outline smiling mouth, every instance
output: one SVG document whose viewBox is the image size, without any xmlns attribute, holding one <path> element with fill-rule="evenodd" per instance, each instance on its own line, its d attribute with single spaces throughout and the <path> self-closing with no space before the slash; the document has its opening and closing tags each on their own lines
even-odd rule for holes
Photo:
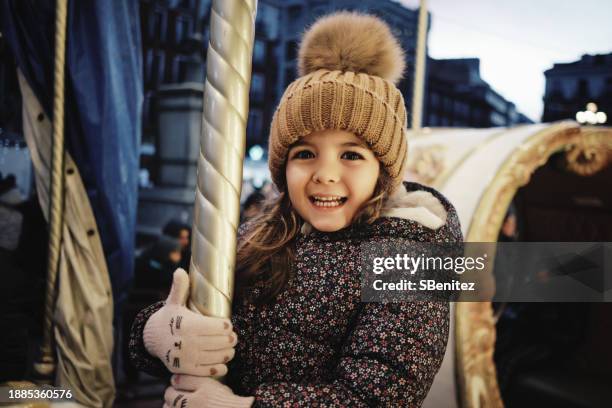
<svg viewBox="0 0 612 408">
<path fill-rule="evenodd" d="M 312 195 L 314 196 L 309 196 L 309 200 L 317 207 L 326 208 L 330 208 L 339 207 L 343 205 L 347 201 L 348 197 L 336 196 L 320 196 Z"/>
</svg>

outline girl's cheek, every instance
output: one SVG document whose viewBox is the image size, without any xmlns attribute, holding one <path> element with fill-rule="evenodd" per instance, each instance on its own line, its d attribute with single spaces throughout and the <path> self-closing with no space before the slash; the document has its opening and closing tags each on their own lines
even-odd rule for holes
<svg viewBox="0 0 612 408">
<path fill-rule="evenodd" d="M 287 167 L 286 176 L 287 180 L 291 179 L 295 180 L 299 180 L 305 178 L 309 171 L 307 164 L 293 163 Z"/>
</svg>

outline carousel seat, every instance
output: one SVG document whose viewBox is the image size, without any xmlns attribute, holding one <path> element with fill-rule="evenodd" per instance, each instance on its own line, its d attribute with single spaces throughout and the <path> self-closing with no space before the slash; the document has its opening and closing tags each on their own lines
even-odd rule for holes
<svg viewBox="0 0 612 408">
<path fill-rule="evenodd" d="M 545 407 L 568 408 L 597 408 L 610 407 L 612 399 L 612 379 L 607 379 L 594 373 L 587 373 L 576 371 L 569 372 L 561 369 L 541 369 L 522 374 L 514 383 L 512 389 L 512 398 L 506 401 L 508 407 Z"/>
<path fill-rule="evenodd" d="M 612 406 L 612 330 L 612 322 L 609 317 L 612 310 L 612 303 L 573 304 L 539 304 L 523 305 L 523 314 L 527 314 L 538 323 L 528 327 L 532 340 L 538 339 L 541 343 L 543 339 L 542 332 L 551 334 L 546 340 L 550 349 L 532 343 L 529 349 L 523 343 L 519 349 L 531 351 L 530 358 L 523 359 L 522 364 L 513 374 L 504 393 L 504 400 L 508 408 L 523 407 L 599 408 Z M 552 316 L 555 309 L 558 313 L 554 320 L 557 324 L 545 323 L 541 316 Z M 543 330 L 537 333 L 536 326 L 542 326 Z M 508 328 L 499 334 L 508 334 Z M 559 331 L 558 327 L 564 327 L 566 331 Z M 578 325 L 578 318 L 584 324 Z M 521 352 L 514 351 L 515 356 Z M 528 317 L 523 316 L 523 322 Z M 516 326 L 510 329 L 516 331 Z"/>
<path fill-rule="evenodd" d="M 459 217 L 466 242 L 496 242 L 510 205 L 515 204 L 515 239 L 524 242 L 612 242 L 612 191 L 609 187 L 612 176 L 612 128 L 582 126 L 570 121 L 521 126 L 505 129 L 430 129 L 413 132 L 407 168 L 412 179 L 435 187 L 453 203 Z M 556 303 L 537 301 L 535 305 L 512 298 L 507 300 L 504 309 L 515 300 L 512 312 L 504 316 L 503 310 L 495 315 L 492 302 L 456 302 L 451 323 L 454 329 L 442 367 L 435 381 L 423 407 L 450 406 L 457 395 L 457 406 L 464 408 L 569 407 L 612 407 L 612 303 Z"/>
</svg>

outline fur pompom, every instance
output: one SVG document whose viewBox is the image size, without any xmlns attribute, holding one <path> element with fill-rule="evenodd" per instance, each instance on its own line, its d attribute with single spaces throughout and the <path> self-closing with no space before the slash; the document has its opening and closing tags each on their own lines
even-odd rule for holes
<svg viewBox="0 0 612 408">
<path fill-rule="evenodd" d="M 378 76 L 395 83 L 401 79 L 405 66 L 403 50 L 387 24 L 380 19 L 374 16 L 345 11 L 325 16 L 317 20 L 305 33 L 300 45 L 298 67 L 300 76 L 322 69 L 348 71 Z"/>
</svg>

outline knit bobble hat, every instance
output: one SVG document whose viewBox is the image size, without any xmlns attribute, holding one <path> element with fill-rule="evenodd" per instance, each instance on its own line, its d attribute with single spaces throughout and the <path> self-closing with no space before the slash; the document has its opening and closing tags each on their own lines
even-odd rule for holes
<svg viewBox="0 0 612 408">
<path fill-rule="evenodd" d="M 298 62 L 299 77 L 287 87 L 274 114 L 271 126 L 269 142 L 269 166 L 272 178 L 279 191 L 285 191 L 286 185 L 284 170 L 290 145 L 313 132 L 328 129 L 348 130 L 364 141 L 381 163 L 391 180 L 389 190 L 394 190 L 402 181 L 406 164 L 407 146 L 406 134 L 407 116 L 403 98 L 395 85 L 400 79 L 404 69 L 404 53 L 386 23 L 374 16 L 350 12 L 339 12 L 318 19 L 304 35 L 300 44 Z"/>
</svg>

